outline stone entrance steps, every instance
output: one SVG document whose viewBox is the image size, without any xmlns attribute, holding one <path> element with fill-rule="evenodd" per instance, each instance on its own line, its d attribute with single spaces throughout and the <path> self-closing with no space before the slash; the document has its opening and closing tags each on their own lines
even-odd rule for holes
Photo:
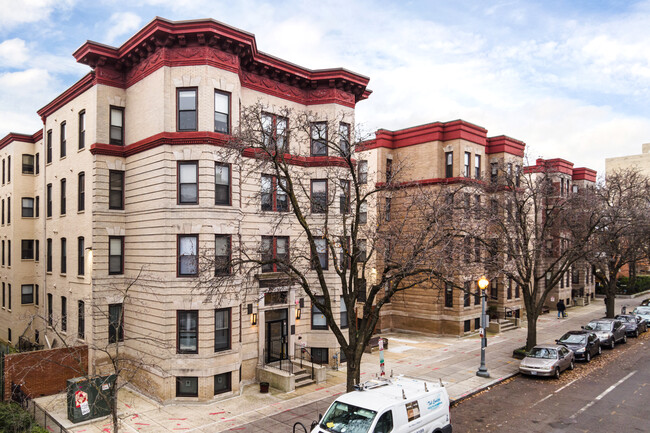
<svg viewBox="0 0 650 433">
<path fill-rule="evenodd" d="M 295 388 L 297 388 L 309 385 L 316 382 L 311 377 L 310 373 L 303 369 L 296 369 L 293 373 L 295 377 Z"/>
</svg>

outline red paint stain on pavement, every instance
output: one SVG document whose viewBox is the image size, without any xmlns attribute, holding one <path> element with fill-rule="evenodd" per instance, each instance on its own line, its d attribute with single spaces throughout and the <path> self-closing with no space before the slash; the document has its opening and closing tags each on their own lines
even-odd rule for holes
<svg viewBox="0 0 650 433">
<path fill-rule="evenodd" d="M 179 420 L 184 421 L 188 419 L 186 418 L 171 418 L 168 420 Z"/>
<path fill-rule="evenodd" d="M 224 414 L 225 412 L 226 411 L 223 411 L 219 412 L 209 413 L 209 415 L 213 415 Z"/>
<path fill-rule="evenodd" d="M 315 391 L 321 390 L 325 388 L 323 387 L 319 387 L 321 388 L 316 388 Z"/>
<path fill-rule="evenodd" d="M 143 423 L 138 423 L 140 422 L 134 424 L 137 425 L 148 426 L 151 424 Z"/>
</svg>

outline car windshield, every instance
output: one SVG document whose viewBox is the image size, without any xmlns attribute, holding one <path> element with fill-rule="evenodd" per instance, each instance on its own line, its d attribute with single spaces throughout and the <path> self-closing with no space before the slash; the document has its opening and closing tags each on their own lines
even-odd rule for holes
<svg viewBox="0 0 650 433">
<path fill-rule="evenodd" d="M 556 359 L 557 357 L 557 353 L 555 349 L 544 348 L 540 348 L 536 347 L 529 352 L 527 356 L 532 358 L 551 359 Z"/>
<path fill-rule="evenodd" d="M 635 314 L 649 315 L 650 313 L 650 307 L 636 307 L 634 311 Z"/>
<path fill-rule="evenodd" d="M 610 331 L 611 329 L 611 323 L 609 322 L 591 322 L 584 328 L 588 330 L 599 331 Z"/>
<path fill-rule="evenodd" d="M 632 323 L 636 323 L 636 318 L 633 316 L 617 316 L 617 320 L 618 319 L 624 322 Z"/>
<path fill-rule="evenodd" d="M 338 433 L 367 433 L 376 415 L 375 411 L 370 410 L 337 401 L 333 403 L 323 418 L 320 423 L 320 427 L 329 432 Z"/>
<path fill-rule="evenodd" d="M 560 340 L 561 342 L 571 344 L 582 344 L 586 341 L 586 337 L 584 335 L 574 334 L 565 334 Z"/>
</svg>

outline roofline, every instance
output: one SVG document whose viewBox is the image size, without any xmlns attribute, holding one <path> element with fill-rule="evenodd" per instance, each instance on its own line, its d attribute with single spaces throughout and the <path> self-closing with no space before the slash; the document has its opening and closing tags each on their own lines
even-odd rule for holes
<svg viewBox="0 0 650 433">
<path fill-rule="evenodd" d="M 31 143 L 35 143 L 42 139 L 43 134 L 43 130 L 39 129 L 34 133 L 30 135 L 30 134 L 19 133 L 11 132 L 1 139 L 0 140 L 0 150 L 6 146 L 10 143 L 15 141 Z"/>
</svg>

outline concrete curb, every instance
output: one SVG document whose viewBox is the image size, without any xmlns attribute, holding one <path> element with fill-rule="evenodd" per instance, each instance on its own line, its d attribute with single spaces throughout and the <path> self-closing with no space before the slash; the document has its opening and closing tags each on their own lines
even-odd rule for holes
<svg viewBox="0 0 650 433">
<path fill-rule="evenodd" d="M 462 395 L 455 399 L 450 399 L 450 407 L 453 407 L 459 404 L 465 400 L 479 393 L 508 379 L 521 374 L 517 371 L 504 376 L 503 376 L 484 385 L 467 393 Z"/>
</svg>

